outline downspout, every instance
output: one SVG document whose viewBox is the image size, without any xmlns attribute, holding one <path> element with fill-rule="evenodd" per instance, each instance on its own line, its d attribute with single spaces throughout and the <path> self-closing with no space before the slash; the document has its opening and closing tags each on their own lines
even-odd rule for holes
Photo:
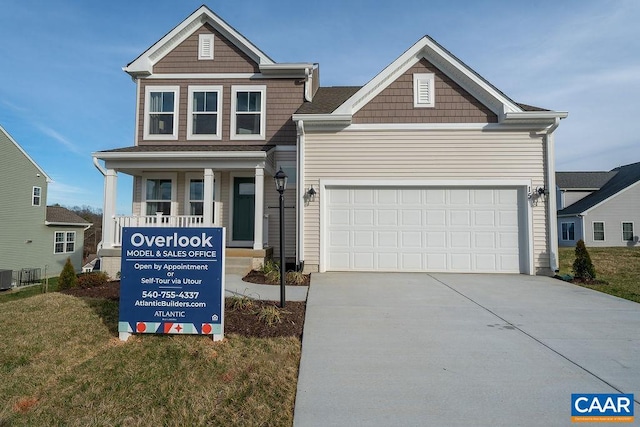
<svg viewBox="0 0 640 427">
<path fill-rule="evenodd" d="M 97 157 L 96 156 L 92 156 L 94 166 L 100 171 L 103 176 L 106 176 L 106 170 L 100 165 Z"/>
<path fill-rule="evenodd" d="M 305 181 L 304 174 L 305 170 L 304 165 L 304 147 L 305 137 L 304 124 L 302 120 L 297 121 L 297 135 L 298 139 L 297 148 L 297 186 L 298 196 L 296 214 L 297 231 L 296 254 L 296 264 L 299 270 L 304 270 L 304 216 L 305 194 Z"/>
<path fill-rule="evenodd" d="M 556 191 L 555 162 L 555 145 L 553 132 L 559 127 L 560 118 L 556 117 L 553 124 L 545 130 L 547 165 L 547 203 L 549 227 L 548 239 L 550 268 L 555 273 L 559 270 L 558 257 L 557 211 Z"/>
</svg>

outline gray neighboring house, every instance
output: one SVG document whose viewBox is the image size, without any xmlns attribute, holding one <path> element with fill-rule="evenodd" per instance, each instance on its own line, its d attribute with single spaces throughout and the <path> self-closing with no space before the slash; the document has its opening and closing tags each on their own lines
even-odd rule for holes
<svg viewBox="0 0 640 427">
<path fill-rule="evenodd" d="M 637 246 L 639 241 L 640 211 L 640 162 L 619 167 L 607 172 L 556 172 L 558 195 L 558 232 L 559 246 L 574 246 L 578 240 L 583 239 L 586 245 L 603 247 L 618 246 Z"/>
<path fill-rule="evenodd" d="M 21 274 L 40 277 L 51 277 L 59 274 L 67 258 L 70 258 L 77 272 L 81 271 L 84 239 L 84 231 L 92 225 L 72 212 L 62 207 L 54 206 L 46 206 L 47 194 L 47 186 L 51 179 L 0 125 L 0 210 L 0 270 L 13 270 L 14 281 L 20 281 Z"/>
</svg>

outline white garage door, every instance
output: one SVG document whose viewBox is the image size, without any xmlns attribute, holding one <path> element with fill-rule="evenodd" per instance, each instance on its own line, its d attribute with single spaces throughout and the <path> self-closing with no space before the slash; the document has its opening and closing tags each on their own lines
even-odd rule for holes
<svg viewBox="0 0 640 427">
<path fill-rule="evenodd" d="M 325 242 L 326 269 L 330 271 L 403 271 L 460 272 L 502 272 L 521 273 L 518 192 L 516 188 L 392 188 L 373 188 L 369 187 L 349 188 L 327 188 L 327 211 Z"/>
</svg>

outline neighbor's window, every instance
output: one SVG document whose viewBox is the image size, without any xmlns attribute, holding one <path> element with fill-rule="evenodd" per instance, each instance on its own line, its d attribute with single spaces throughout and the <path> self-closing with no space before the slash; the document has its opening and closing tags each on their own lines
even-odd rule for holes
<svg viewBox="0 0 640 427">
<path fill-rule="evenodd" d="M 171 215 L 172 185 L 171 179 L 146 179 L 146 215 L 154 215 L 160 212 L 164 215 Z"/>
<path fill-rule="evenodd" d="M 571 241 L 575 240 L 575 236 L 574 223 L 562 223 L 561 226 L 561 239 L 567 241 Z"/>
<path fill-rule="evenodd" d="M 633 223 L 631 222 L 622 222 L 622 227 L 623 241 L 634 241 Z"/>
<path fill-rule="evenodd" d="M 221 139 L 221 112 L 222 90 L 222 86 L 193 86 L 189 88 L 189 100 L 188 139 Z"/>
<path fill-rule="evenodd" d="M 604 226 L 604 222 L 594 222 L 593 225 L 593 237 L 594 241 L 604 241 L 605 239 Z"/>
<path fill-rule="evenodd" d="M 71 253 L 75 251 L 75 231 L 63 231 L 61 232 L 55 232 L 54 241 L 54 253 Z"/>
<path fill-rule="evenodd" d="M 179 87 L 159 87 L 147 86 L 146 91 L 145 114 L 145 138 L 154 139 L 177 139 L 177 127 Z"/>
<path fill-rule="evenodd" d="M 265 108 L 266 102 L 265 98 L 266 92 L 266 86 L 237 86 L 232 88 L 232 114 L 231 121 L 232 133 L 231 137 L 234 139 L 256 139 L 256 137 L 264 140 L 265 134 Z"/>
<path fill-rule="evenodd" d="M 32 190 L 32 206 L 40 206 L 41 204 L 41 187 L 34 186 Z"/>
</svg>

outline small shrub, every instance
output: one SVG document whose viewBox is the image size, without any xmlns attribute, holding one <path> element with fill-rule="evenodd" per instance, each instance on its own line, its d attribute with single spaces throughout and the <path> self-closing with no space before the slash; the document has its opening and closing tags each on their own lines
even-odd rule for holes
<svg viewBox="0 0 640 427">
<path fill-rule="evenodd" d="M 280 271 L 278 270 L 273 270 L 266 273 L 265 272 L 265 277 L 269 283 L 275 284 L 279 284 L 280 282 Z"/>
<path fill-rule="evenodd" d="M 103 286 L 107 284 L 109 280 L 109 276 L 104 272 L 93 272 L 89 273 L 81 274 L 78 278 L 77 285 L 81 288 L 91 288 L 99 286 Z"/>
<path fill-rule="evenodd" d="M 69 289 L 77 286 L 77 278 L 75 270 L 71 262 L 70 258 L 68 258 L 59 277 L 58 282 L 58 286 L 61 290 L 65 289 Z"/>
<path fill-rule="evenodd" d="M 581 238 L 576 245 L 575 254 L 576 258 L 573 264 L 573 269 L 575 276 L 584 280 L 592 280 L 596 278 L 596 272 L 584 242 Z"/>
<path fill-rule="evenodd" d="M 268 326 L 271 327 L 278 323 L 282 322 L 280 309 L 278 307 L 271 305 L 266 306 L 262 307 L 258 310 L 256 314 L 258 317 L 259 321 L 264 323 Z"/>
<path fill-rule="evenodd" d="M 269 260 L 261 267 L 261 272 L 267 275 L 272 272 L 276 271 L 279 272 L 280 268 L 279 263 L 273 260 Z"/>
<path fill-rule="evenodd" d="M 296 285 L 303 285 L 306 281 L 306 275 L 304 274 L 300 271 L 290 271 L 286 273 L 286 283 L 288 284 L 290 283 Z"/>
<path fill-rule="evenodd" d="M 244 310 L 252 308 L 255 302 L 250 298 L 246 296 L 234 296 L 230 298 L 230 308 L 233 310 Z"/>
</svg>

